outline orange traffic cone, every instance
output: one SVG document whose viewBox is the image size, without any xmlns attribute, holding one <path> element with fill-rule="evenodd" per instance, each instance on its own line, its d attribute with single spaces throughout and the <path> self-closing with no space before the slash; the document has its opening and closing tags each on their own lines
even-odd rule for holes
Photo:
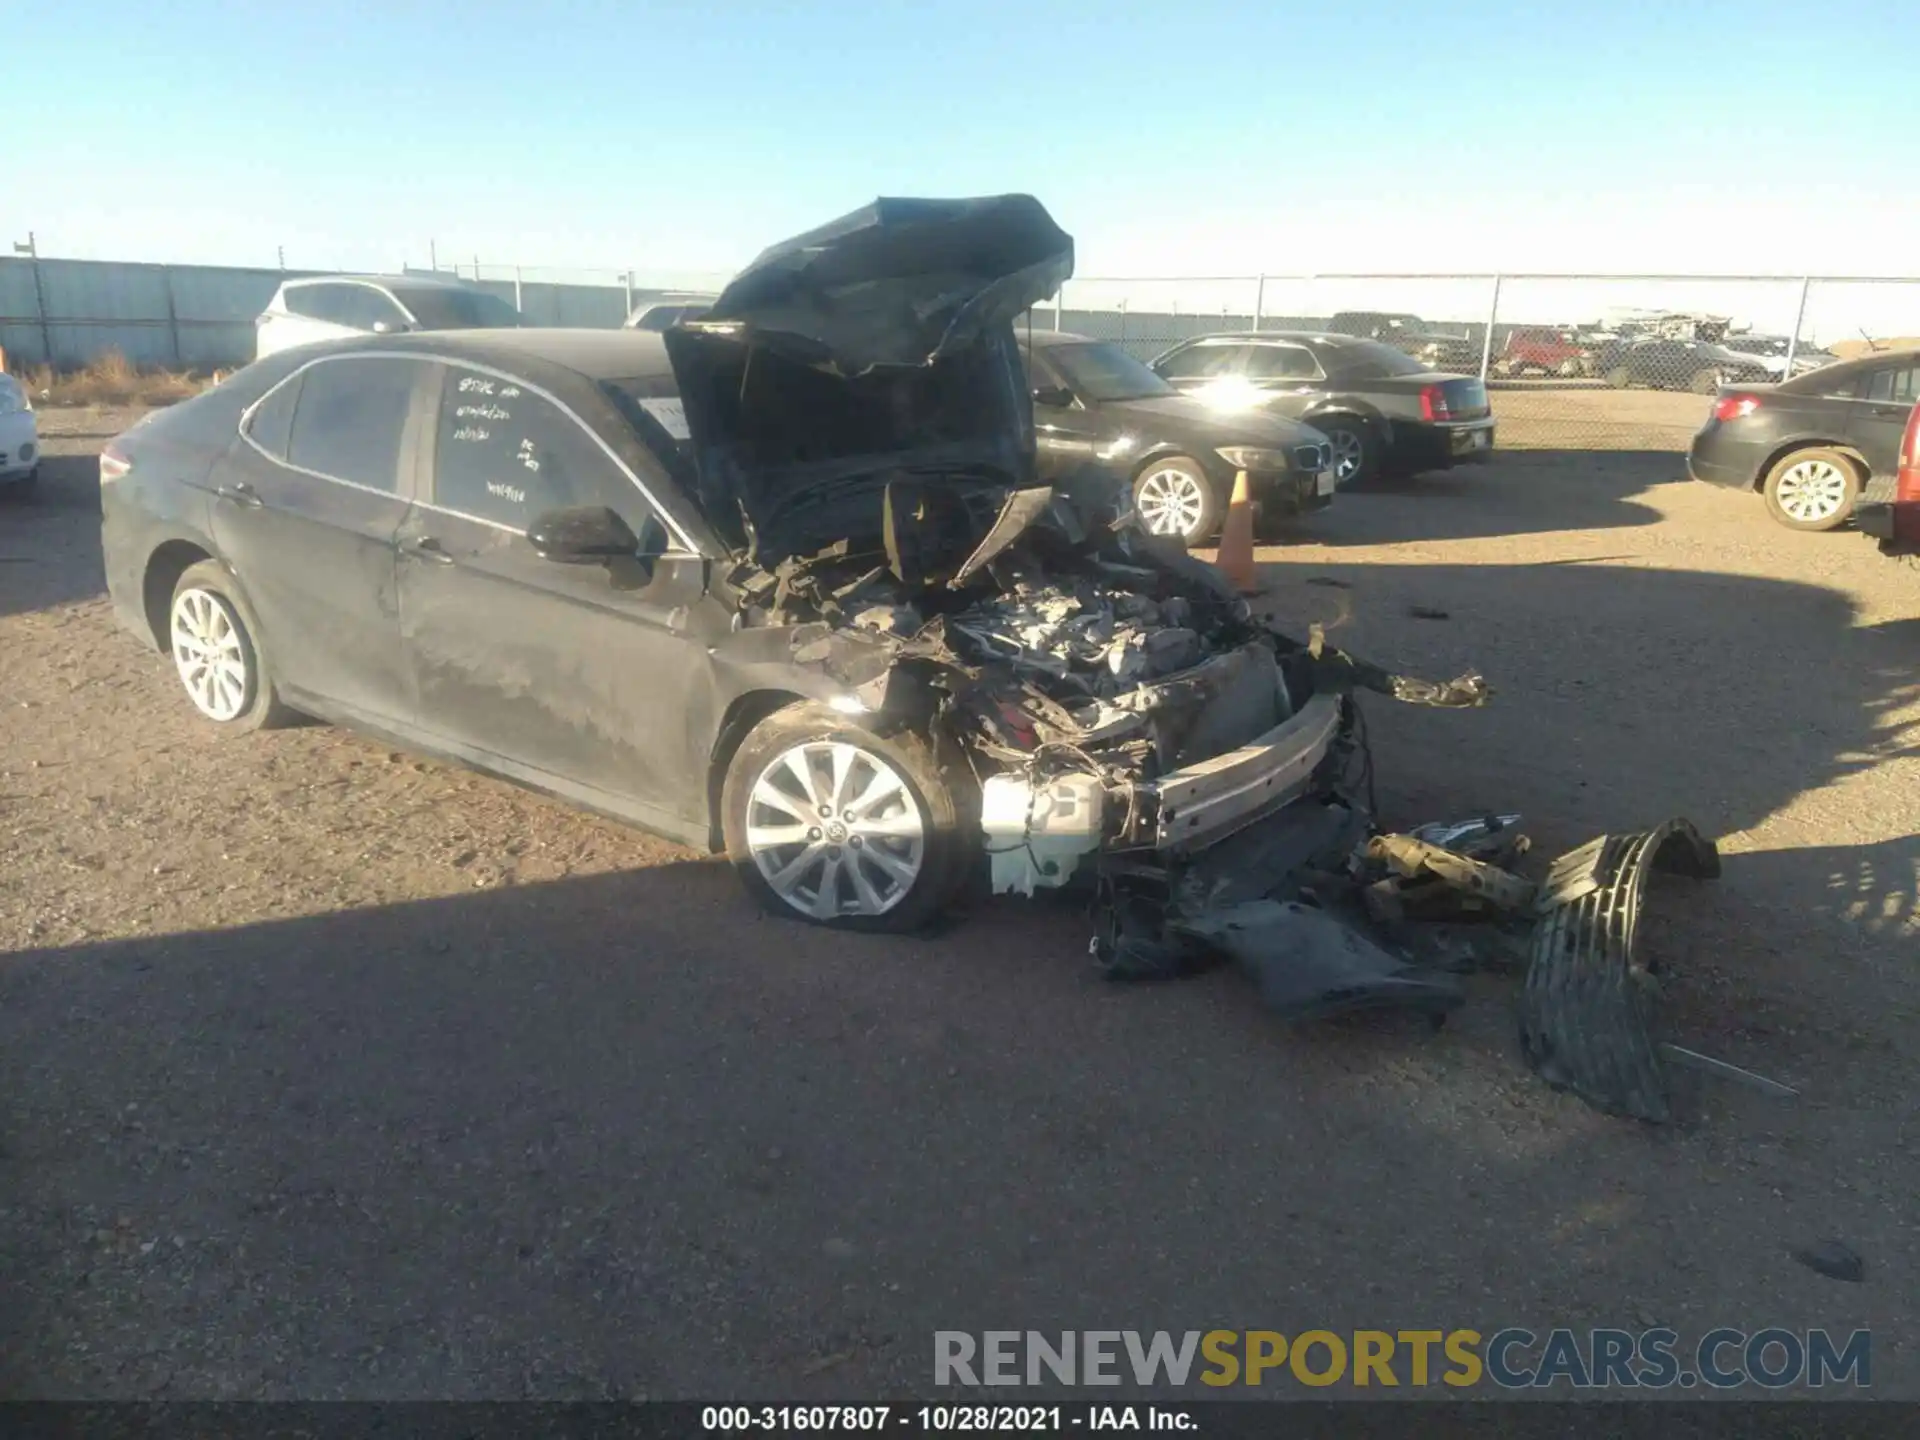
<svg viewBox="0 0 1920 1440">
<path fill-rule="evenodd" d="M 1256 577 L 1253 549 L 1253 505 L 1247 472 L 1243 469 L 1237 471 L 1228 510 L 1221 529 L 1215 563 L 1238 592 L 1244 595 L 1258 594 L 1263 590 Z"/>
</svg>

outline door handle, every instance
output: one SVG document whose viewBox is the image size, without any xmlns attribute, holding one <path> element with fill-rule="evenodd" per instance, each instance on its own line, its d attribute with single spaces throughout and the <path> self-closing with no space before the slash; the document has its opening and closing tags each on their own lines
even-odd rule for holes
<svg viewBox="0 0 1920 1440">
<path fill-rule="evenodd" d="M 412 557 L 440 564 L 453 564 L 453 556 L 446 551 L 437 539 L 427 536 L 415 538 L 402 542 L 401 547 L 402 552 Z"/>
<path fill-rule="evenodd" d="M 251 485 L 245 482 L 238 482 L 232 485 L 219 487 L 216 492 L 219 497 L 243 508 L 259 508 L 263 502 Z"/>
</svg>

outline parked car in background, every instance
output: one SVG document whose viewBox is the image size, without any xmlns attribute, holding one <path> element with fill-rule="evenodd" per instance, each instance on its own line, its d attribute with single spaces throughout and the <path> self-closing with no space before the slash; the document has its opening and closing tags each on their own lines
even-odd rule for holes
<svg viewBox="0 0 1920 1440">
<path fill-rule="evenodd" d="M 1468 328 L 1435 325 L 1414 314 L 1402 312 L 1338 312 L 1326 324 L 1327 332 L 1382 342 L 1437 369 L 1470 369 L 1478 373 L 1482 347 Z"/>
<path fill-rule="evenodd" d="M 1838 357 L 1825 350 L 1805 345 L 1795 347 L 1788 337 L 1743 333 L 1728 335 L 1721 343 L 1723 348 L 1742 359 L 1763 366 L 1775 380 L 1787 378 L 1787 360 L 1789 349 L 1793 351 L 1792 372 L 1797 375 L 1837 362 Z"/>
<path fill-rule="evenodd" d="M 256 321 L 256 358 L 263 358 L 295 346 L 362 335 L 520 326 L 525 322 L 513 305 L 487 292 L 458 281 L 432 276 L 356 276 L 338 275 L 284 281 Z"/>
<path fill-rule="evenodd" d="M 716 296 L 698 292 L 668 292 L 638 304 L 625 320 L 623 328 L 660 333 L 681 322 L 700 318 L 708 312 Z"/>
<path fill-rule="evenodd" d="M 1614 341 L 1600 347 L 1591 357 L 1592 371 L 1614 388 L 1644 388 L 1712 394 L 1723 385 L 1768 383 L 1776 378 L 1776 371 L 1756 357 L 1737 355 L 1718 342 L 1663 336 L 1644 336 Z"/>
<path fill-rule="evenodd" d="M 1297 515 L 1328 506 L 1337 484 L 1332 445 L 1327 436 L 1286 416 L 1253 413 L 1227 414 L 1186 396 L 1115 344 L 1057 331 L 1021 335 L 1033 398 L 1035 435 L 1041 478 L 1049 479 L 1090 463 L 1113 469 L 1130 479 L 1135 510 L 1146 531 L 1196 544 L 1211 536 L 1221 522 L 1238 470 L 1247 471 L 1253 498 L 1264 517 Z"/>
<path fill-rule="evenodd" d="M 1485 459 L 1494 447 L 1495 427 L 1484 384 L 1477 378 L 1437 371 L 1383 342 L 1328 332 L 1262 331 L 1199 337 L 1166 350 L 1151 362 L 1152 370 L 1182 392 L 1225 414 L 1263 412 L 1306 422 L 1326 436 L 1333 448 L 1336 481 L 1342 485 L 1361 482 L 1381 472 L 1407 474 Z"/>
<path fill-rule="evenodd" d="M 1856 508 L 1856 522 L 1861 531 L 1876 540 L 1883 554 L 1904 558 L 1910 563 L 1920 563 L 1920 400 L 1917 400 L 1909 415 L 1900 446 L 1891 494 L 1884 498 L 1865 499 Z"/>
<path fill-rule="evenodd" d="M 1527 327 L 1510 330 L 1491 368 L 1502 376 L 1548 375 L 1570 378 L 1588 373 L 1589 360 L 1588 349 L 1570 329 Z"/>
<path fill-rule="evenodd" d="M 1774 519 L 1791 528 L 1813 531 L 1830 530 L 1846 522 L 1867 486 L 1889 487 L 1901 465 L 1901 445 L 1914 405 L 1920 402 L 1920 350 L 1880 353 L 1823 367 L 1781 383 L 1731 387 L 1718 394 L 1689 451 L 1689 471 L 1696 480 L 1761 492 Z"/>
<path fill-rule="evenodd" d="M 37 424 L 31 401 L 23 384 L 11 375 L 0 373 L 0 493 L 20 494 L 31 490 L 37 484 L 40 453 Z"/>
</svg>

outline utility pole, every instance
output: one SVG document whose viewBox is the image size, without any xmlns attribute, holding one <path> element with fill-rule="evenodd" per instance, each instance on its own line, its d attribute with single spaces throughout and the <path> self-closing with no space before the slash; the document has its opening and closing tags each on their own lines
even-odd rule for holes
<svg viewBox="0 0 1920 1440">
<path fill-rule="evenodd" d="M 29 256 L 34 285 L 37 317 L 43 345 L 43 362 L 50 367 L 55 363 L 41 271 L 37 249 L 37 238 L 34 232 L 29 231 L 26 243 L 13 242 L 14 253 Z"/>
</svg>

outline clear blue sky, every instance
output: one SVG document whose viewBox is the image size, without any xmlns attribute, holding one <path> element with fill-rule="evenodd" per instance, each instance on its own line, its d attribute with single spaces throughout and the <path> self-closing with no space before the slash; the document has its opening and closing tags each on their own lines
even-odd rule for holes
<svg viewBox="0 0 1920 1440">
<path fill-rule="evenodd" d="M 267 263 L 284 243 L 290 264 L 353 267 L 424 263 L 430 238 L 447 259 L 728 272 L 767 242 L 883 194 L 1037 193 L 1078 239 L 1082 274 L 1381 268 L 1786 268 L 1920 271 L 1920 4 L 1915 0 L 1669 0 L 1370 0 L 1228 4 L 1215 0 L 1066 7 L 998 0 L 899 0 L 895 3 L 406 3 L 331 5 L 10 1 L 1 7 L 0 92 L 9 96 L 0 244 L 36 230 L 47 254 Z"/>
</svg>

